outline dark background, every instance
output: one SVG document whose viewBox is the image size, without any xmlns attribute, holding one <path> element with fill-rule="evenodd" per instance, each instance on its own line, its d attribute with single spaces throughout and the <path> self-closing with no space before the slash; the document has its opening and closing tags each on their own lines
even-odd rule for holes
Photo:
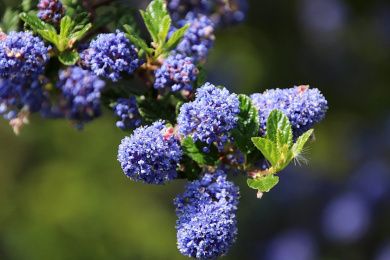
<svg viewBox="0 0 390 260">
<path fill-rule="evenodd" d="M 289 88 L 295 85 L 307 84 L 322 91 L 328 101 L 329 110 L 324 121 L 315 126 L 316 141 L 309 145 L 309 164 L 301 167 L 292 165 L 280 173 L 280 183 L 260 200 L 256 199 L 256 191 L 248 188 L 245 182 L 246 176 L 231 177 L 240 188 L 242 195 L 237 216 L 239 229 L 237 243 L 233 245 L 225 259 L 304 260 L 316 259 L 327 260 L 390 260 L 390 170 L 389 166 L 390 138 L 390 7 L 389 1 L 321 0 L 251 0 L 249 4 L 248 18 L 244 25 L 217 31 L 215 47 L 207 64 L 208 78 L 213 84 L 226 86 L 232 92 L 249 94 L 273 88 Z M 115 117 L 107 109 L 102 117 L 89 124 L 80 133 L 70 127 L 66 121 L 44 120 L 35 115 L 30 118 L 30 125 L 22 127 L 20 136 L 15 136 L 6 120 L 0 120 L 0 259 L 157 259 L 166 260 L 186 259 L 177 249 L 173 200 L 177 193 L 183 193 L 186 181 L 178 180 L 164 186 L 144 185 L 130 181 L 124 175 L 116 159 L 118 146 L 125 133 L 115 127 Z M 18 6 L 18 1 L 0 0 L 0 12 L 7 6 Z M 133 6 L 144 9 L 149 1 L 131 1 Z"/>
</svg>

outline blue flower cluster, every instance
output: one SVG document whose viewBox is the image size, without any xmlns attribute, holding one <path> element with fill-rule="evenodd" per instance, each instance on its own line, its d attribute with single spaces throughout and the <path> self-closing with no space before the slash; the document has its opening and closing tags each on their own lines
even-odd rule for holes
<svg viewBox="0 0 390 260">
<path fill-rule="evenodd" d="M 210 6 L 208 2 L 208 0 L 168 0 L 169 4 L 168 2 L 167 8 L 171 16 L 173 21 L 176 22 L 183 18 L 184 17 L 189 13 L 200 14 L 205 14 L 209 12 L 210 10 Z"/>
<path fill-rule="evenodd" d="M 113 108 L 115 115 L 121 118 L 121 120 L 117 121 L 116 126 L 121 129 L 132 128 L 132 129 L 136 128 L 141 125 L 142 121 L 140 114 L 136 105 L 137 103 L 136 99 L 134 96 L 130 96 L 128 99 L 120 98 L 117 100 L 117 104 L 113 106 Z"/>
<path fill-rule="evenodd" d="M 174 53 L 180 53 L 184 54 L 193 58 L 195 62 L 206 60 L 209 54 L 209 50 L 213 49 L 215 38 L 214 33 L 214 24 L 204 15 L 198 15 L 198 17 L 194 16 L 193 13 L 189 13 L 184 20 L 180 20 L 177 24 L 181 27 L 189 23 L 191 24 L 179 44 L 173 52 Z M 171 27 L 170 31 L 170 35 L 177 30 L 175 27 Z"/>
<path fill-rule="evenodd" d="M 199 259 L 216 259 L 222 256 L 226 255 L 230 246 L 235 243 L 237 230 L 236 225 L 236 213 L 238 201 L 240 195 L 238 187 L 235 187 L 233 182 L 226 180 L 226 175 L 220 170 L 212 174 L 206 174 L 199 180 L 190 183 L 186 186 L 186 190 L 182 196 L 179 195 L 174 201 L 176 208 L 176 213 L 179 218 L 176 223 L 178 248 L 181 253 L 187 256 Z"/>
<path fill-rule="evenodd" d="M 23 109 L 31 113 L 35 112 L 39 110 L 44 99 L 46 99 L 46 93 L 43 92 L 41 83 L 44 79 L 42 76 L 44 69 L 44 63 L 50 58 L 47 54 L 48 49 L 39 37 L 34 37 L 31 32 L 19 32 L 11 31 L 8 35 L 0 32 L 0 114 L 4 114 L 4 118 L 8 119 L 12 119 L 17 117 L 19 111 Z"/>
<path fill-rule="evenodd" d="M 268 116 L 273 109 L 278 109 L 286 114 L 290 121 L 295 139 L 313 127 L 314 123 L 319 122 L 325 117 L 325 113 L 328 109 L 327 102 L 325 98 L 317 88 L 309 89 L 309 86 L 296 86 L 293 88 L 287 89 L 283 89 L 268 90 L 262 94 L 257 93 L 250 96 L 259 113 L 260 118 L 259 119 L 260 123 L 259 136 L 262 136 L 266 134 L 266 125 Z"/>
<path fill-rule="evenodd" d="M 83 65 L 91 69 L 93 73 L 99 76 L 104 76 L 111 79 L 112 81 L 116 81 L 121 78 L 119 74 L 121 72 L 127 72 L 128 74 L 132 74 L 134 70 L 138 68 L 143 62 L 139 60 L 138 53 L 132 44 L 131 46 L 129 39 L 125 37 L 124 33 L 117 30 L 115 35 L 114 33 L 104 34 L 99 34 L 96 40 L 92 40 L 88 48 L 79 54 L 81 59 L 82 59 Z"/>
<path fill-rule="evenodd" d="M 62 99 L 59 103 L 60 109 L 69 120 L 74 123 L 80 131 L 83 127 L 83 123 L 89 122 L 95 118 L 100 116 L 102 113 L 100 106 L 100 91 L 105 87 L 105 82 L 96 76 L 91 74 L 90 71 L 75 66 L 73 67 L 69 67 L 65 70 L 59 71 L 59 82 L 57 82 L 57 88 L 62 90 Z"/>
<path fill-rule="evenodd" d="M 163 185 L 165 180 L 169 182 L 177 178 L 177 165 L 182 156 L 182 152 L 179 140 L 173 135 L 173 129 L 163 125 L 164 121 L 156 121 L 150 126 L 137 128 L 130 137 L 125 137 L 119 146 L 118 155 L 118 159 L 125 174 L 132 180 L 140 181 L 141 179 L 145 183 L 152 184 Z"/>
<path fill-rule="evenodd" d="M 43 64 L 49 59 L 47 52 L 49 48 L 46 47 L 40 38 L 36 37 L 35 38 L 31 32 L 18 32 L 12 31 L 7 35 L 0 32 L 0 75 L 1 79 L 15 78 L 13 77 L 18 76 L 22 78 L 26 78 L 26 80 L 37 79 L 39 75 L 43 74 L 44 68 Z"/>
<path fill-rule="evenodd" d="M 40 0 L 37 7 L 41 10 L 37 13 L 37 17 L 43 21 L 50 24 L 54 25 L 58 25 L 59 24 L 61 19 L 64 17 L 66 10 L 62 3 L 60 1 L 56 0 Z"/>
<path fill-rule="evenodd" d="M 170 87 L 172 91 L 179 91 L 185 89 L 191 92 L 193 89 L 193 87 L 190 83 L 196 81 L 196 78 L 199 71 L 192 62 L 192 58 L 179 54 L 173 56 L 169 56 L 163 63 L 161 68 L 155 70 L 155 74 L 156 80 L 154 84 L 154 89 Z"/>
<path fill-rule="evenodd" d="M 206 15 L 217 25 L 221 27 L 232 25 L 242 22 L 245 18 L 246 14 L 248 10 L 248 5 L 246 0 L 223 0 L 225 1 L 217 0 L 169 0 L 168 6 L 168 10 L 170 13 L 174 22 L 178 21 L 190 13 L 195 15 L 202 14 Z"/>
<path fill-rule="evenodd" d="M 236 94 L 230 94 L 226 88 L 220 89 L 209 83 L 207 83 L 197 90 L 195 101 L 183 104 L 180 108 L 180 113 L 178 117 L 178 134 L 186 136 L 191 135 L 194 141 L 199 140 L 208 144 L 209 145 L 203 148 L 204 152 L 209 152 L 209 147 L 214 142 L 218 142 L 218 150 L 224 150 L 224 145 L 222 144 L 228 141 L 228 132 L 237 126 L 237 116 L 240 111 L 239 106 L 240 102 L 239 102 Z"/>
<path fill-rule="evenodd" d="M 4 119 L 13 119 L 17 117 L 19 112 L 23 109 L 29 113 L 33 113 L 39 111 L 41 107 L 42 102 L 48 98 L 47 93 L 42 90 L 42 85 L 40 79 L 30 80 L 27 84 L 26 79 L 19 76 L 8 79 L 0 79 L 0 114 L 3 114 Z"/>
</svg>

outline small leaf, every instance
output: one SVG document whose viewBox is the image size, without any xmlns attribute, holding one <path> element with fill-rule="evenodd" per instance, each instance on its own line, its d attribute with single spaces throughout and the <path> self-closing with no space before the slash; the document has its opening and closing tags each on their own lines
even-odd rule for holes
<svg viewBox="0 0 390 260">
<path fill-rule="evenodd" d="M 59 48 L 59 37 L 56 32 L 51 31 L 47 30 L 37 30 L 38 32 L 43 38 L 52 43 L 58 48 Z"/>
<path fill-rule="evenodd" d="M 181 144 L 182 144 L 183 153 L 187 155 L 195 161 L 202 165 L 215 166 L 218 164 L 220 155 L 219 154 L 218 149 L 212 144 L 210 145 L 210 149 L 209 153 L 207 153 L 203 152 L 203 148 L 209 145 L 198 140 L 194 143 L 192 138 L 190 137 L 186 137 L 188 138 L 182 140 Z"/>
<path fill-rule="evenodd" d="M 279 129 L 282 132 L 280 138 L 280 145 L 282 146 L 287 143 L 289 148 L 290 147 L 292 143 L 293 134 L 292 132 L 291 125 L 288 118 L 282 111 L 276 109 L 272 111 L 268 117 L 267 122 L 267 138 L 273 142 L 273 143 L 277 143 L 277 133 Z"/>
<path fill-rule="evenodd" d="M 176 116 L 177 118 L 180 113 L 180 108 L 184 103 L 185 102 L 179 101 L 176 105 L 176 110 L 175 108 Z"/>
<path fill-rule="evenodd" d="M 83 12 L 79 14 L 73 19 L 71 26 L 70 34 L 74 33 L 80 30 L 85 27 L 85 25 L 89 22 L 90 18 L 90 17 L 89 13 L 85 12 Z"/>
<path fill-rule="evenodd" d="M 103 105 L 108 106 L 110 106 L 111 103 L 116 102 L 117 102 L 118 98 L 130 98 L 130 96 L 135 96 L 136 98 L 140 96 L 142 94 L 132 89 L 127 86 L 120 85 L 118 86 L 114 86 L 108 85 L 110 86 L 106 86 L 101 92 L 101 95 L 100 99 Z"/>
<path fill-rule="evenodd" d="M 141 14 L 144 20 L 146 26 L 152 38 L 155 43 L 159 43 L 158 38 L 159 40 L 158 35 L 160 31 L 160 26 L 163 22 L 166 16 L 170 16 L 169 15 L 166 9 L 166 5 L 164 1 L 165 0 L 153 0 L 148 6 L 145 13 L 141 9 Z"/>
<path fill-rule="evenodd" d="M 54 27 L 49 24 L 42 21 L 37 17 L 35 16 L 30 15 L 26 13 L 22 12 L 23 13 L 20 13 L 19 17 L 26 23 L 34 30 L 38 31 L 39 30 L 46 30 L 51 31 L 56 33 L 56 31 Z"/>
<path fill-rule="evenodd" d="M 139 35 L 140 35 L 140 30 L 139 25 L 135 18 L 137 13 L 137 11 L 131 7 L 123 4 L 117 3 L 113 6 L 115 6 L 114 22 L 116 27 L 117 28 L 122 31 L 123 31 L 123 26 L 126 24 L 131 26 L 134 31 L 134 34 Z"/>
<path fill-rule="evenodd" d="M 298 156 L 302 150 L 305 144 L 312 134 L 314 130 L 312 129 L 309 130 L 299 137 L 292 147 L 291 149 L 293 156 L 294 157 Z"/>
<path fill-rule="evenodd" d="M 96 28 L 102 27 L 112 22 L 113 18 L 113 13 L 111 11 L 107 11 L 101 15 L 98 16 L 93 22 L 93 27 Z"/>
<path fill-rule="evenodd" d="M 125 34 L 126 36 L 126 37 L 130 38 L 131 41 L 141 48 L 146 52 L 151 55 L 152 54 L 154 50 L 151 48 L 149 48 L 145 41 L 136 34 L 134 32 L 131 26 L 127 25 L 123 25 L 123 26 L 128 33 L 129 34 Z"/>
<path fill-rule="evenodd" d="M 82 37 L 92 26 L 92 24 L 90 23 L 88 24 L 86 24 L 82 29 L 77 31 L 77 30 L 73 32 L 69 35 L 69 38 L 74 39 L 72 38 L 76 38 L 78 39 Z"/>
<path fill-rule="evenodd" d="M 171 19 L 169 15 L 168 15 L 164 17 L 162 22 L 159 27 L 158 37 L 160 46 L 165 44 L 167 35 L 171 25 Z"/>
<path fill-rule="evenodd" d="M 189 156 L 185 155 L 183 155 L 183 157 L 180 161 L 180 165 L 184 166 L 184 171 L 180 171 L 180 167 L 178 171 L 179 176 L 181 172 L 185 177 L 187 179 L 190 181 L 193 181 L 198 179 L 198 175 L 202 172 L 202 167 L 200 167 L 198 163 L 190 158 Z"/>
<path fill-rule="evenodd" d="M 167 52 L 169 52 L 175 49 L 180 42 L 183 37 L 184 33 L 187 31 L 190 26 L 190 24 L 186 24 L 186 25 L 174 32 L 168 41 L 164 46 L 164 50 Z"/>
<path fill-rule="evenodd" d="M 240 101 L 239 109 L 240 107 L 240 112 L 238 116 L 237 127 L 232 130 L 233 136 L 238 148 L 242 153 L 246 154 L 254 150 L 254 146 L 251 137 L 258 137 L 259 125 L 259 117 L 258 112 L 253 104 L 251 100 L 248 96 L 240 94 L 237 99 Z"/>
<path fill-rule="evenodd" d="M 148 121 L 155 121 L 161 119 L 168 121 L 170 123 L 175 124 L 176 122 L 175 112 L 175 108 L 170 106 L 163 100 L 145 99 L 138 102 L 137 101 L 137 106 L 141 115 Z"/>
<path fill-rule="evenodd" d="M 253 137 L 252 140 L 254 144 L 262 153 L 267 160 L 271 163 L 273 167 L 275 167 L 280 159 L 280 155 L 277 148 L 277 145 L 271 141 L 270 140 L 259 137 Z"/>
<path fill-rule="evenodd" d="M 61 39 L 65 39 L 68 38 L 70 31 L 72 28 L 72 21 L 70 17 L 69 16 L 65 16 L 61 19 L 60 30 L 60 37 Z"/>
<path fill-rule="evenodd" d="M 203 65 L 197 65 L 198 71 L 200 72 L 198 72 L 195 84 L 196 84 L 195 89 L 200 87 L 206 83 L 207 77 L 207 72 Z"/>
<path fill-rule="evenodd" d="M 14 10 L 10 7 L 7 7 L 1 20 L 0 28 L 2 29 L 4 33 L 8 33 L 11 31 L 18 31 L 19 27 L 19 23 L 20 19 L 18 15 L 19 11 L 18 10 Z"/>
<path fill-rule="evenodd" d="M 247 182 L 249 187 L 255 189 L 256 189 L 260 192 L 267 192 L 277 184 L 280 178 L 272 174 L 269 175 L 263 176 L 260 178 L 252 179 L 248 179 Z"/>
<path fill-rule="evenodd" d="M 59 56 L 59 60 L 64 64 L 70 66 L 75 64 L 79 58 L 79 56 L 77 52 L 62 52 Z"/>
</svg>

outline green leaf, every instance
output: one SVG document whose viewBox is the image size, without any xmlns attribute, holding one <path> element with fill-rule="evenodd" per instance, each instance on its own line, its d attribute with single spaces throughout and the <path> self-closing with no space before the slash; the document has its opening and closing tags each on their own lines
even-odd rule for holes
<svg viewBox="0 0 390 260">
<path fill-rule="evenodd" d="M 195 89 L 200 87 L 206 83 L 207 77 L 207 72 L 203 65 L 197 65 L 198 71 L 199 71 L 197 75 L 196 82 L 195 82 L 196 84 Z"/>
<path fill-rule="evenodd" d="M 240 101 L 239 109 L 240 107 L 240 112 L 238 116 L 237 127 L 232 130 L 233 136 L 238 148 L 242 153 L 246 154 L 254 150 L 254 146 L 251 137 L 258 137 L 259 125 L 259 117 L 258 112 L 255 107 L 251 100 L 248 96 L 240 94 L 237 99 Z"/>
<path fill-rule="evenodd" d="M 169 15 L 166 9 L 166 5 L 164 1 L 165 0 L 153 0 L 148 6 L 145 13 L 141 9 L 141 14 L 144 20 L 146 26 L 152 38 L 155 43 L 159 43 L 159 39 L 158 35 L 160 32 L 160 27 L 162 31 L 162 29 L 161 25 L 166 18 L 164 17 L 169 16 Z"/>
<path fill-rule="evenodd" d="M 298 156 L 302 150 L 305 144 L 312 134 L 314 130 L 315 129 L 311 129 L 309 130 L 299 137 L 292 147 L 291 149 L 293 156 L 294 157 Z"/>
<path fill-rule="evenodd" d="M 254 144 L 262 153 L 267 160 L 271 163 L 273 167 L 275 167 L 280 159 L 280 155 L 278 149 L 277 150 L 277 145 L 268 139 L 266 139 L 259 137 L 253 137 L 252 140 Z"/>
<path fill-rule="evenodd" d="M 51 31 L 47 30 L 40 30 L 39 28 L 38 32 L 43 38 L 52 43 L 58 48 L 59 48 L 59 43 L 60 39 L 56 32 Z"/>
<path fill-rule="evenodd" d="M 30 15 L 24 12 L 20 13 L 19 17 L 26 23 L 34 30 L 38 31 L 39 30 L 44 30 L 51 31 L 56 33 L 56 31 L 54 27 L 49 24 L 42 21 L 37 17 L 35 16 Z"/>
<path fill-rule="evenodd" d="M 185 155 L 183 155 L 183 157 L 180 162 L 181 166 L 185 167 L 183 168 L 185 169 L 178 169 L 178 175 L 183 174 L 187 180 L 188 179 L 189 181 L 193 181 L 198 179 L 198 175 L 202 172 L 202 167 L 200 167 L 198 163 L 190 158 L 189 156 Z"/>
<path fill-rule="evenodd" d="M 146 52 L 151 55 L 152 54 L 154 50 L 151 48 L 149 48 L 145 41 L 136 34 L 134 32 L 133 28 L 129 25 L 123 25 L 123 26 L 128 33 L 129 34 L 125 34 L 126 36 L 126 37 L 130 38 L 131 41 L 141 48 Z"/>
<path fill-rule="evenodd" d="M 131 7 L 123 4 L 117 3 L 113 6 L 115 6 L 114 22 L 116 27 L 122 31 L 123 31 L 122 27 L 126 24 L 131 26 L 134 31 L 134 34 L 139 35 L 140 35 L 140 30 L 139 25 L 135 18 L 137 13 L 137 11 Z"/>
<path fill-rule="evenodd" d="M 65 39 L 68 38 L 70 31 L 72 28 L 72 21 L 70 17 L 69 16 L 65 16 L 61 19 L 60 30 L 60 37 L 61 39 Z"/>
<path fill-rule="evenodd" d="M 71 25 L 70 34 L 76 33 L 78 31 L 84 28 L 87 23 L 89 23 L 90 17 L 89 13 L 85 12 L 81 12 L 83 13 L 78 14 L 73 20 Z"/>
<path fill-rule="evenodd" d="M 92 24 L 90 23 L 88 24 L 86 24 L 81 30 L 77 30 L 71 33 L 69 36 L 70 39 L 74 39 L 74 38 L 78 39 L 82 37 L 92 26 Z"/>
<path fill-rule="evenodd" d="M 267 175 L 260 178 L 252 179 L 248 179 L 247 182 L 249 187 L 255 189 L 256 189 L 260 192 L 267 192 L 277 184 L 279 180 L 279 177 L 275 176 L 272 174 L 268 175 Z"/>
<path fill-rule="evenodd" d="M 168 15 L 164 17 L 162 22 L 159 27 L 158 37 L 160 46 L 165 44 L 169 29 L 170 29 L 171 23 L 171 19 L 169 15 Z"/>
<path fill-rule="evenodd" d="M 175 108 L 176 116 L 177 118 L 180 113 L 180 108 L 184 103 L 185 102 L 179 101 L 176 105 L 176 110 Z"/>
<path fill-rule="evenodd" d="M 148 121 L 155 121 L 161 119 L 165 120 L 170 123 L 175 124 L 176 122 L 175 111 L 175 107 L 172 107 L 164 100 L 145 99 L 137 102 L 137 106 L 142 117 L 143 117 Z"/>
<path fill-rule="evenodd" d="M 194 143 L 192 138 L 191 137 L 187 137 L 187 138 L 181 141 L 183 152 L 186 156 L 187 155 L 195 161 L 202 165 L 215 166 L 218 164 L 220 155 L 219 154 L 218 149 L 212 144 L 210 145 L 210 149 L 209 153 L 207 153 L 203 152 L 203 148 L 209 144 L 204 143 L 199 140 L 198 140 Z"/>
<path fill-rule="evenodd" d="M 70 66 L 75 64 L 79 58 L 79 56 L 77 52 L 62 52 L 59 56 L 59 60 L 64 64 Z"/>
<path fill-rule="evenodd" d="M 116 86 L 108 85 L 110 86 L 106 86 L 101 92 L 101 96 L 100 99 L 103 105 L 108 106 L 112 103 L 117 101 L 118 98 L 128 98 L 131 96 L 139 97 L 142 94 L 132 89 L 127 86 L 119 85 L 120 86 Z"/>
<path fill-rule="evenodd" d="M 292 143 L 293 134 L 292 132 L 291 125 L 288 118 L 282 111 L 276 109 L 272 111 L 268 117 L 267 122 L 267 138 L 272 141 L 272 142 L 280 145 L 280 146 L 284 146 L 286 143 L 288 146 L 288 148 L 290 148 Z M 277 141 L 277 135 L 279 129 L 281 131 L 280 140 L 280 144 Z"/>
<path fill-rule="evenodd" d="M 164 50 L 167 52 L 169 52 L 176 48 L 177 46 L 180 42 L 183 37 L 184 34 L 190 26 L 190 24 L 186 24 L 185 26 L 179 29 L 175 32 L 172 35 L 168 41 L 164 46 Z"/>
<path fill-rule="evenodd" d="M 102 27 L 112 22 L 113 18 L 113 12 L 109 11 L 107 11 L 100 15 L 93 21 L 93 27 L 96 28 Z"/>
<path fill-rule="evenodd" d="M 8 33 L 11 31 L 18 31 L 19 27 L 19 23 L 20 19 L 18 15 L 19 11 L 18 10 L 14 10 L 10 7 L 7 7 L 1 20 L 0 28 L 2 29 L 4 33 Z"/>
</svg>

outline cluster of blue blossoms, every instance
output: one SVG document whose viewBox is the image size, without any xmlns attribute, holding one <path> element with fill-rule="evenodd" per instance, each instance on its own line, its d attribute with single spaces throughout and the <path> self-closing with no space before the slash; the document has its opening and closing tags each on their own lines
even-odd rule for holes
<svg viewBox="0 0 390 260">
<path fill-rule="evenodd" d="M 100 116 L 102 113 L 100 106 L 100 95 L 101 91 L 105 86 L 105 82 L 96 76 L 91 74 L 88 70 L 83 70 L 82 68 L 73 66 L 75 67 L 70 67 L 65 70 L 59 72 L 59 80 L 57 83 L 57 88 L 62 90 L 62 96 L 59 102 L 59 108 L 65 114 L 63 115 L 76 125 L 77 129 L 81 130 L 83 127 L 83 123 L 87 123 L 95 118 Z"/>
<path fill-rule="evenodd" d="M 155 75 L 156 79 L 154 85 L 154 89 L 170 87 L 172 91 L 179 91 L 183 89 L 191 92 L 193 89 L 193 87 L 190 83 L 196 81 L 196 78 L 199 71 L 192 62 L 192 58 L 179 54 L 173 56 L 169 56 L 163 63 L 162 67 L 155 70 Z"/>
<path fill-rule="evenodd" d="M 178 124 L 179 126 L 178 133 L 186 137 L 191 136 L 194 141 L 199 140 L 209 145 L 204 147 L 204 152 L 209 152 L 209 148 L 212 143 L 217 142 L 219 150 L 223 150 L 224 146 L 223 143 L 227 142 L 229 138 L 227 133 L 237 126 L 237 116 L 240 111 L 239 106 L 240 102 L 239 102 L 236 94 L 230 94 L 226 88 L 220 89 L 209 83 L 206 83 L 205 85 L 197 90 L 196 99 L 192 102 L 183 104 L 180 108 L 180 113 L 178 117 Z"/>
<path fill-rule="evenodd" d="M 92 70 L 95 75 L 102 76 L 109 78 L 113 81 L 120 79 L 120 72 L 126 72 L 133 75 L 133 71 L 143 64 L 143 61 L 139 59 L 137 50 L 131 45 L 129 39 L 125 37 L 124 33 L 117 30 L 116 34 L 112 33 L 106 34 L 99 34 L 96 40 L 92 40 L 88 48 L 79 54 L 84 66 Z"/>
<path fill-rule="evenodd" d="M 203 15 L 194 16 L 194 14 L 190 13 L 186 16 L 186 19 L 178 21 L 177 24 L 180 28 L 188 24 L 192 24 L 188 29 L 183 36 L 183 38 L 176 48 L 172 53 L 180 53 L 184 54 L 193 58 L 195 62 L 204 61 L 206 60 L 209 54 L 209 50 L 213 49 L 214 45 L 215 37 L 213 33 L 214 31 L 214 25 L 210 19 L 207 16 Z M 172 26 L 170 30 L 170 35 L 178 29 Z"/>
<path fill-rule="evenodd" d="M 235 243 L 237 230 L 236 225 L 236 213 L 238 201 L 240 195 L 238 187 L 234 186 L 234 183 L 226 180 L 226 175 L 222 171 L 218 171 L 212 174 L 206 174 L 199 180 L 191 182 L 186 186 L 186 190 L 182 196 L 178 195 L 174 202 L 178 218 L 176 226 L 177 230 L 178 248 L 183 255 L 199 259 L 216 259 L 226 254 L 230 246 Z"/>
<path fill-rule="evenodd" d="M 125 137 L 119 146 L 118 159 L 125 174 L 132 180 L 140 181 L 141 179 L 145 183 L 163 185 L 165 180 L 169 182 L 177 178 L 177 165 L 182 156 L 182 152 L 179 140 L 173 135 L 173 129 L 163 125 L 164 121 L 156 121 L 150 126 L 137 128 L 130 137 Z"/>
<path fill-rule="evenodd" d="M 295 86 L 294 88 L 286 89 L 282 89 L 268 90 L 262 94 L 258 94 L 258 93 L 251 95 L 251 99 L 258 110 L 260 118 L 259 119 L 260 123 L 259 136 L 262 136 L 266 134 L 266 129 L 267 119 L 272 110 L 278 109 L 287 115 L 291 124 L 294 136 L 295 139 L 313 127 L 315 122 L 319 122 L 325 117 L 325 113 L 328 108 L 326 99 L 317 88 L 309 89 L 309 86 Z"/>
<path fill-rule="evenodd" d="M 16 118 L 19 111 L 23 108 L 31 113 L 39 110 L 44 99 L 46 98 L 41 87 L 41 83 L 43 80 L 44 63 L 49 60 L 48 51 L 51 47 L 46 47 L 40 38 L 36 37 L 30 32 L 18 32 L 12 31 L 8 34 L 0 33 L 0 114 L 3 114 L 6 119 Z"/>
<path fill-rule="evenodd" d="M 53 25 L 57 25 L 59 24 L 61 19 L 64 17 L 66 10 L 62 3 L 60 1 L 56 0 L 40 0 L 37 7 L 41 10 L 37 13 L 37 17 L 41 19 L 41 20 L 45 22 Z"/>
<path fill-rule="evenodd" d="M 217 0 L 168 0 L 168 10 L 172 17 L 173 21 L 178 21 L 190 13 L 195 15 L 202 14 L 206 15 L 216 24 L 221 27 L 232 25 L 242 22 L 245 18 L 246 14 L 248 10 L 248 5 L 246 0 L 223 0 L 225 1 Z"/>
<path fill-rule="evenodd" d="M 116 126 L 119 128 L 124 129 L 129 128 L 134 129 L 141 125 L 142 121 L 139 111 L 136 105 L 137 103 L 135 96 L 131 96 L 127 99 L 121 98 L 118 99 L 116 104 L 113 107 L 114 112 L 116 116 L 117 116 L 122 119 L 121 120 L 116 122 Z"/>
</svg>

